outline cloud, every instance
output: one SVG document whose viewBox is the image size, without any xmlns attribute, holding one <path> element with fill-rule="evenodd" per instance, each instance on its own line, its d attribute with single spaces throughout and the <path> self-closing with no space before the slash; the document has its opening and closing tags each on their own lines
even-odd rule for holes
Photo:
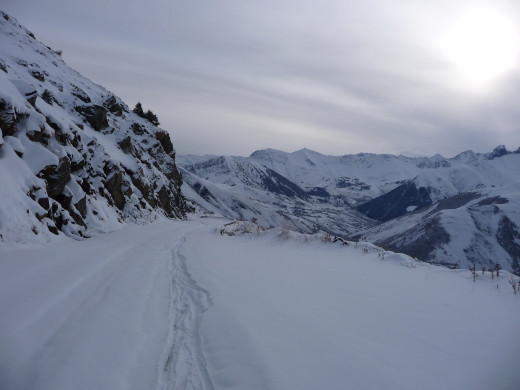
<svg viewBox="0 0 520 390">
<path fill-rule="evenodd" d="M 179 153 L 218 153 L 246 155 L 259 148 L 270 147 L 292 151 L 305 147 L 333 154 L 365 152 L 393 153 L 406 150 L 410 153 L 453 155 L 470 148 L 485 152 L 502 143 L 515 150 L 520 144 L 520 135 L 516 128 L 518 92 L 510 86 L 519 78 L 513 72 L 486 90 L 475 91 L 465 87 L 437 45 L 440 34 L 458 13 L 473 5 L 470 1 L 423 1 L 400 0 L 393 2 L 374 0 L 365 2 L 284 0 L 203 2 L 198 0 L 188 2 L 159 0 L 143 2 L 93 0 L 89 2 L 49 0 L 40 5 L 24 0 L 10 3 L 4 8 L 34 32 L 45 43 L 64 50 L 64 60 L 88 77 L 112 90 L 132 105 L 138 100 L 158 114 L 163 127 L 171 131 Z M 480 1 L 514 15 L 518 9 L 512 1 Z"/>
</svg>

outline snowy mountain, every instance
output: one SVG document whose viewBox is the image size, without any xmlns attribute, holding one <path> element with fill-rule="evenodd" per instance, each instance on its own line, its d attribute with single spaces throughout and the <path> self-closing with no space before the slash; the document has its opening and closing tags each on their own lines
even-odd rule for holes
<svg viewBox="0 0 520 390">
<path fill-rule="evenodd" d="M 32 33 L 7 14 L 0 12 L 0 151 L 0 238 L 4 241 L 47 241 L 60 231 L 70 236 L 88 236 L 94 233 L 113 230 L 126 221 L 140 222 L 151 221 L 163 216 L 185 219 L 185 202 L 181 192 L 182 178 L 175 164 L 175 152 L 168 133 L 132 111 L 116 96 L 82 76 L 64 63 L 60 54 L 36 40 Z"/>
<path fill-rule="evenodd" d="M 186 197 L 206 210 L 232 218 L 252 220 L 264 227 L 282 226 L 290 229 L 308 233 L 324 230 L 342 236 L 357 232 L 361 228 L 367 228 L 374 225 L 374 222 L 357 211 L 345 206 L 345 201 L 339 198 L 332 200 L 317 189 L 309 191 L 301 187 L 275 171 L 251 159 L 226 156 L 179 156 L 178 161 L 185 183 L 182 190 Z"/>
<path fill-rule="evenodd" d="M 322 230 L 344 237 L 354 237 L 374 242 L 389 249 L 406 253 L 421 260 L 458 267 L 470 267 L 474 261 L 480 268 L 493 266 L 497 263 L 509 270 L 517 270 L 520 258 L 520 148 L 513 153 L 500 146 L 490 153 L 464 152 L 452 158 L 436 155 L 430 158 L 367 154 L 328 156 L 306 149 L 291 154 L 271 149 L 256 151 L 248 157 L 214 156 L 179 156 L 179 164 L 186 180 L 185 192 L 188 198 L 210 211 L 236 218 L 255 219 L 264 226 L 282 226 L 290 221 L 292 227 L 302 232 Z"/>
</svg>

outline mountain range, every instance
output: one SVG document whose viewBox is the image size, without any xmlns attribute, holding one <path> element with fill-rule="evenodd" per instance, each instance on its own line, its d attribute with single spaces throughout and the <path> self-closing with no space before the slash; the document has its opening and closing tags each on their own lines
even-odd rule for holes
<svg viewBox="0 0 520 390">
<path fill-rule="evenodd" d="M 520 148 L 511 153 L 502 144 L 489 153 L 464 152 L 450 159 L 437 155 L 431 157 L 411 157 L 360 153 L 355 155 L 329 156 L 306 149 L 291 153 L 270 149 L 256 151 L 248 157 L 218 156 L 179 156 L 178 162 L 185 181 L 183 190 L 188 199 L 209 211 L 240 219 L 253 219 L 264 227 L 281 226 L 307 233 L 325 231 L 343 238 L 367 241 L 391 250 L 408 254 L 421 260 L 456 268 L 471 268 L 474 262 L 479 269 L 495 267 L 497 263 L 506 270 L 517 271 L 520 257 Z"/>
</svg>

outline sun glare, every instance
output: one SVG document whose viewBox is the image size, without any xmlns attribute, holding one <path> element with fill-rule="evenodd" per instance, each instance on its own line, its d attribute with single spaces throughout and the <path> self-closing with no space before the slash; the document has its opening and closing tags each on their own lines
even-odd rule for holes
<svg viewBox="0 0 520 390">
<path fill-rule="evenodd" d="M 496 11 L 487 9 L 480 9 L 466 13 L 449 28 L 444 37 L 442 45 L 446 55 L 456 66 L 464 78 L 469 82 L 475 84 L 483 84 L 491 81 L 517 65 L 519 50 L 519 33 L 513 22 L 504 15 Z"/>
</svg>

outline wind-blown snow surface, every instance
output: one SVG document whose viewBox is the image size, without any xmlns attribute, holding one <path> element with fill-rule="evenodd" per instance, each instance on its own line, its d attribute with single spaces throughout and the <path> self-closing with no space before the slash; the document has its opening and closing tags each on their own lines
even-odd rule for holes
<svg viewBox="0 0 520 390">
<path fill-rule="evenodd" d="M 509 389 L 518 388 L 520 297 L 512 293 L 507 272 L 492 280 L 488 273 L 473 282 L 469 271 L 454 270 L 417 263 L 408 257 L 387 252 L 383 261 L 381 249 L 365 244 L 345 246 L 338 243 L 322 242 L 319 238 L 274 230 L 263 234 L 234 237 L 220 236 L 216 228 L 224 223 L 222 219 L 203 219 L 189 222 L 163 221 L 145 226 L 135 226 L 79 242 L 64 238 L 48 247 L 22 249 L 4 245 L 0 252 L 0 389 L 59 389 L 82 388 L 139 389 L 148 388 L 199 389 L 374 389 Z"/>
</svg>

